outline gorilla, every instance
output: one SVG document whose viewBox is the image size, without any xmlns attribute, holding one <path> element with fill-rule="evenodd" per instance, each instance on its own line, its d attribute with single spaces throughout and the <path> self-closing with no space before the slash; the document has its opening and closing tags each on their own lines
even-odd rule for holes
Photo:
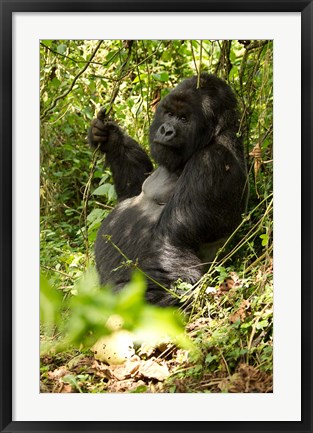
<svg viewBox="0 0 313 433">
<path fill-rule="evenodd" d="M 239 123 L 236 98 L 232 90 L 224 81 L 213 75 L 202 73 L 199 82 L 196 76 L 184 80 L 158 104 L 149 134 L 151 155 L 158 166 L 155 170 L 146 152 L 113 121 L 105 119 L 101 111 L 92 122 L 88 132 L 88 139 L 91 147 L 100 149 L 106 156 L 106 162 L 110 166 L 119 203 L 103 222 L 99 230 L 95 245 L 96 264 L 102 285 L 109 283 L 118 291 L 130 280 L 132 269 L 124 263 L 128 258 L 148 276 L 146 298 L 148 302 L 159 305 L 175 305 L 179 300 L 168 291 L 178 279 L 192 284 L 196 283 L 204 272 L 203 263 L 211 261 L 229 234 L 238 226 L 245 211 L 248 192 L 246 167 L 243 145 L 237 134 Z"/>
</svg>

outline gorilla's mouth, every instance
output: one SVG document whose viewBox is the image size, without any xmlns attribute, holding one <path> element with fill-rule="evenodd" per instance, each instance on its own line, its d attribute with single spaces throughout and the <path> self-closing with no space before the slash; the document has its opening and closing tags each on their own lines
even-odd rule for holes
<svg viewBox="0 0 313 433">
<path fill-rule="evenodd" d="M 179 143 L 177 142 L 164 142 L 156 140 L 155 139 L 152 143 L 152 145 L 157 145 L 162 146 L 167 148 L 171 148 L 178 149 L 181 147 Z"/>
</svg>

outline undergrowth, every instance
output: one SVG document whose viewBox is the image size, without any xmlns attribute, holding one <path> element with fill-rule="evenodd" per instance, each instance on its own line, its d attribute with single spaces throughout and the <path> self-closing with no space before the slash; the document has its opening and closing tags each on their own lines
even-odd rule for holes
<svg viewBox="0 0 313 433">
<path fill-rule="evenodd" d="M 133 41 L 70 41 L 41 41 L 41 200 L 40 261 L 43 274 L 41 300 L 41 392 L 50 392 L 272 392 L 273 354 L 273 186 L 272 136 L 273 132 L 272 105 L 272 43 L 268 41 L 201 41 Z M 193 287 L 180 280 L 175 285 L 184 291 L 179 310 L 152 309 L 144 301 L 144 279 L 117 298 L 108 288 L 100 289 L 95 279 L 87 277 L 94 265 L 93 250 L 94 241 L 101 222 L 117 202 L 110 171 L 103 167 L 103 158 L 96 152 L 92 155 L 86 144 L 86 131 L 90 121 L 103 103 L 110 105 L 112 114 L 143 146 L 147 147 L 147 132 L 156 102 L 182 79 L 196 73 L 200 61 L 202 69 L 214 73 L 227 81 L 238 95 L 242 116 L 238 133 L 242 135 L 246 150 L 250 192 L 248 207 L 241 223 L 219 251 L 213 263 L 207 264 L 205 274 Z M 111 313 L 123 318 L 123 327 L 137 336 L 134 356 L 122 366 L 112 366 L 95 359 L 91 347 L 101 334 L 109 335 L 112 331 L 105 325 Z M 142 328 L 147 330 L 145 337 L 156 341 L 149 347 L 144 341 Z M 164 339 L 166 326 L 172 336 Z M 77 79 L 78 73 L 86 66 L 85 72 Z M 138 271 L 136 263 L 126 263 Z M 185 336 L 175 341 L 175 333 Z"/>
</svg>

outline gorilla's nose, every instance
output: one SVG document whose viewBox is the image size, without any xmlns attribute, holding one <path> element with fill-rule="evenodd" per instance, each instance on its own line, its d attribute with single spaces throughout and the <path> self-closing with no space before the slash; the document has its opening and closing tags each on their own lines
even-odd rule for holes
<svg viewBox="0 0 313 433">
<path fill-rule="evenodd" d="M 159 129 L 157 133 L 157 134 L 161 140 L 161 141 L 166 142 L 167 142 L 174 138 L 174 137 L 176 133 L 174 128 L 171 124 L 166 122 L 167 123 L 162 124 Z"/>
</svg>

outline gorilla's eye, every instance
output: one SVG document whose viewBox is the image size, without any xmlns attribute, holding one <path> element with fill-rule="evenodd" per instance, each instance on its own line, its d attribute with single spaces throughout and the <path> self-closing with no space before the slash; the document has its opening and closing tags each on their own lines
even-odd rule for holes
<svg viewBox="0 0 313 433">
<path fill-rule="evenodd" d="M 187 121 L 187 118 L 184 116 L 180 116 L 180 120 L 184 123 L 188 122 Z"/>
<path fill-rule="evenodd" d="M 170 117 L 173 117 L 175 115 L 173 113 L 169 111 L 168 113 L 167 111 L 167 115 Z"/>
</svg>

